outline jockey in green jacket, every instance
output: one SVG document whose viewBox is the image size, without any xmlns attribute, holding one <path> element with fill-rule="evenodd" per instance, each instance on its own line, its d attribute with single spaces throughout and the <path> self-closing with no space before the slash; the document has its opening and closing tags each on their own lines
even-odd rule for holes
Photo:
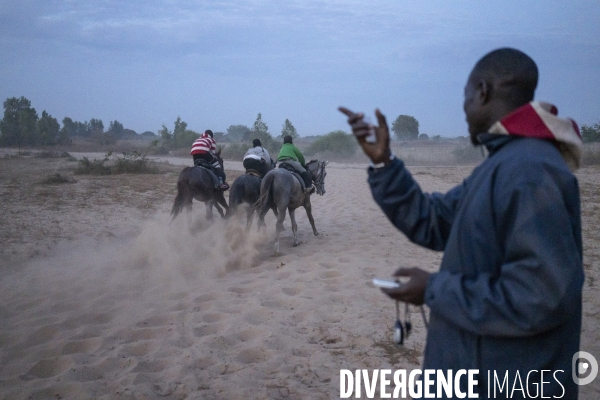
<svg viewBox="0 0 600 400">
<path fill-rule="evenodd" d="M 277 161 L 284 162 L 290 165 L 300 174 L 304 181 L 306 186 L 306 193 L 310 194 L 314 192 L 315 188 L 309 173 L 305 167 L 305 161 L 304 157 L 300 151 L 292 142 L 292 138 L 289 134 L 284 137 L 284 143 L 279 153 Z"/>
</svg>

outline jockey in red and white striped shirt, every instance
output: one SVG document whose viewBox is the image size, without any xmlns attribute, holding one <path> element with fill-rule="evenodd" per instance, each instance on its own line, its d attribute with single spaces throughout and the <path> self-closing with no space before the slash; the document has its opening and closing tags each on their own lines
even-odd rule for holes
<svg viewBox="0 0 600 400">
<path fill-rule="evenodd" d="M 213 137 L 213 132 L 210 130 L 206 130 L 193 144 L 190 154 L 192 155 L 195 166 L 197 161 L 195 160 L 202 159 L 212 166 L 214 173 L 219 177 L 220 185 L 220 189 L 227 190 L 230 186 L 225 182 L 226 178 L 225 173 L 215 156 L 216 152 L 216 143 Z"/>
</svg>

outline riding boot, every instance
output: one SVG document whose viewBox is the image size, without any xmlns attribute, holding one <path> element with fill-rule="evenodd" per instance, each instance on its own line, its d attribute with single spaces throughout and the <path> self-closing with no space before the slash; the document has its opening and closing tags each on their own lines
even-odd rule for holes
<svg viewBox="0 0 600 400">
<path fill-rule="evenodd" d="M 219 181 L 219 188 L 224 191 L 230 188 L 230 187 L 225 181 L 225 174 L 222 168 L 215 169 L 218 171 L 217 174 Z"/>
<path fill-rule="evenodd" d="M 312 180 L 308 171 L 306 171 L 300 174 L 303 179 L 305 183 L 306 188 L 305 191 L 306 194 L 310 194 L 314 193 L 315 188 L 312 183 Z"/>
</svg>

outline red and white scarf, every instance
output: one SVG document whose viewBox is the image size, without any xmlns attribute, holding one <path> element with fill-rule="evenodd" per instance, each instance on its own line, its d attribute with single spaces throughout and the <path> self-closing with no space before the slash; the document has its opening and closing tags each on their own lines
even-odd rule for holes
<svg viewBox="0 0 600 400">
<path fill-rule="evenodd" d="M 495 123 L 489 130 L 490 133 L 511 135 L 536 138 L 554 141 L 566 162 L 572 171 L 578 169 L 580 165 L 583 144 L 582 143 L 580 132 L 576 122 L 571 119 L 561 118 L 557 118 L 558 110 L 554 105 L 547 103 L 533 101 L 519 108 Z"/>
</svg>

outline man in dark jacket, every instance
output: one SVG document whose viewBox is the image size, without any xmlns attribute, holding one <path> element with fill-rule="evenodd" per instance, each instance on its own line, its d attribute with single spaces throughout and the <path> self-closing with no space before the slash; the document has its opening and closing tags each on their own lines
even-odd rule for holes
<svg viewBox="0 0 600 400">
<path fill-rule="evenodd" d="M 572 378 L 572 357 L 579 349 L 583 273 L 579 191 L 577 181 L 572 171 L 580 165 L 581 139 L 574 121 L 556 118 L 557 110 L 551 105 L 532 101 L 538 78 L 537 66 L 527 55 L 515 49 L 499 49 L 484 56 L 471 71 L 465 90 L 464 109 L 472 142 L 489 149 L 489 156 L 463 183 L 446 193 L 423 193 L 402 162 L 393 156 L 389 147 L 389 132 L 385 118 L 377 109 L 376 143 L 366 142 L 370 127 L 363 120 L 363 114 L 340 108 L 346 115 L 361 146 L 374 164 L 369 170 L 369 182 L 375 199 L 392 223 L 415 243 L 444 253 L 439 272 L 431 274 L 418 268 L 400 268 L 393 275 L 410 279 L 400 289 L 383 289 L 393 299 L 416 304 L 427 304 L 431 310 L 423 368 L 441 370 L 478 369 L 478 398 L 497 397 L 523 398 L 550 397 L 577 399 L 577 387 Z M 507 377 L 503 392 L 494 381 L 501 382 Z M 462 392 L 466 392 L 466 378 L 461 381 Z"/>
</svg>

